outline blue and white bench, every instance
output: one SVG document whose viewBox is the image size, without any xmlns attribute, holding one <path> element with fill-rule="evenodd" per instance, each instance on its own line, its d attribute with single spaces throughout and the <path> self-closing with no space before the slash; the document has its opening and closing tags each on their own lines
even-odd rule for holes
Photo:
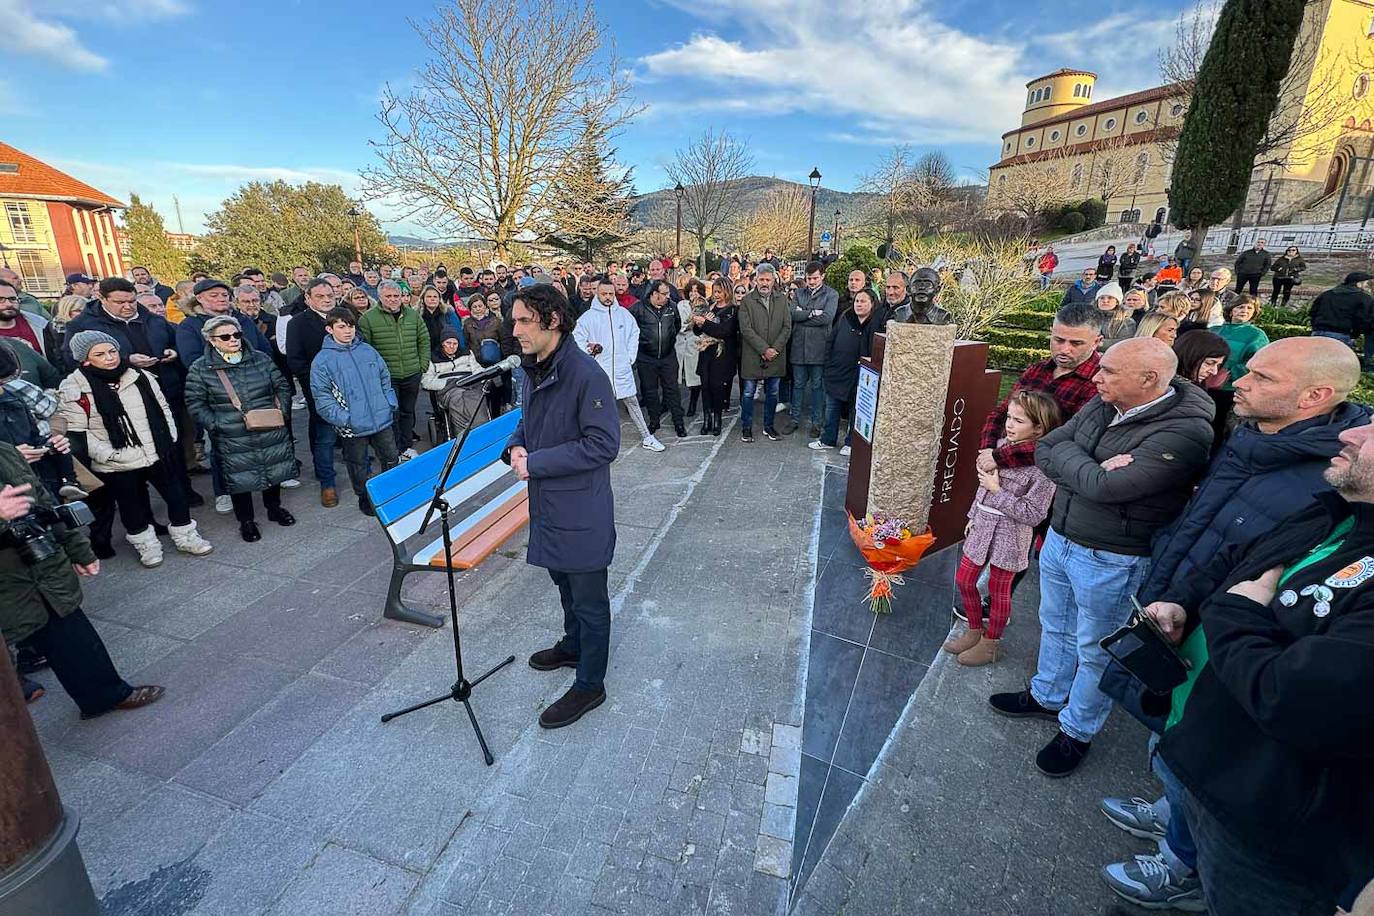
<svg viewBox="0 0 1374 916">
<path fill-rule="evenodd" d="M 450 507 L 452 554 L 445 557 L 440 526 L 432 522 L 428 533 L 420 530 L 445 461 L 458 440 L 444 443 L 367 481 L 366 488 L 393 550 L 394 560 L 384 613 L 387 618 L 439 628 L 446 618 L 404 604 L 401 593 L 406 576 L 414 572 L 473 568 L 529 521 L 527 486 L 501 460 L 501 454 L 521 415 L 516 409 L 473 429 L 449 476 L 445 497 Z"/>
</svg>

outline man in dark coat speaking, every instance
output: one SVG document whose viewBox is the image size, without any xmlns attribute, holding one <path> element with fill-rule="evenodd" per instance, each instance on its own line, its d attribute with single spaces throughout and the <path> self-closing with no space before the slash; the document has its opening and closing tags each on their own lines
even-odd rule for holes
<svg viewBox="0 0 1374 916">
<path fill-rule="evenodd" d="M 572 689 L 541 713 L 540 724 L 547 729 L 570 725 L 605 700 L 604 678 L 609 656 L 610 610 L 607 573 L 615 548 L 614 505 L 609 466 L 619 453 L 619 408 L 609 380 L 594 358 L 576 347 L 571 332 L 574 325 L 566 298 L 552 285 L 541 284 L 521 289 L 511 301 L 514 332 L 525 358 L 523 413 L 503 456 L 518 476 L 529 483 L 530 526 L 527 563 L 546 568 L 559 590 L 566 634 L 556 646 L 532 654 L 528 663 L 538 671 L 570 666 L 578 671 Z"/>
</svg>

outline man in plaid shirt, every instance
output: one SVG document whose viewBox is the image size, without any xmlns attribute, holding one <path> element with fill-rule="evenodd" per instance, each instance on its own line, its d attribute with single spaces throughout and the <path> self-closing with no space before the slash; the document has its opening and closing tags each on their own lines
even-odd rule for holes
<svg viewBox="0 0 1374 916">
<path fill-rule="evenodd" d="M 1078 303 L 1062 307 L 1056 315 L 1049 336 L 1050 358 L 1035 363 L 1025 369 L 1008 395 L 987 418 L 981 433 L 978 466 L 980 470 L 991 471 L 997 468 L 1029 467 L 1035 464 L 1035 440 L 1000 447 L 996 444 L 1004 436 L 1008 402 L 1020 390 L 1041 391 L 1051 396 L 1059 406 L 1065 422 L 1098 393 L 1093 379 L 1098 370 L 1100 359 L 1097 349 L 1102 340 L 1100 312 L 1090 303 Z"/>
</svg>

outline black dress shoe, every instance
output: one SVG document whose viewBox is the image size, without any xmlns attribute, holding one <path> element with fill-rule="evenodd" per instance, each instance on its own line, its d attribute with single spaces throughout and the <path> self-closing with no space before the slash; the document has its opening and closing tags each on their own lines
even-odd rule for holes
<svg viewBox="0 0 1374 916">
<path fill-rule="evenodd" d="M 117 554 L 112 544 L 109 540 L 98 540 L 92 539 L 91 544 L 94 555 L 101 560 L 107 560 L 116 556 Z"/>
<path fill-rule="evenodd" d="M 1028 689 L 1019 692 L 994 694 L 989 699 L 989 704 L 995 712 L 1008 717 L 1015 718 L 1035 717 L 1054 721 L 1058 721 L 1058 713 L 1043 706 L 1035 700 Z"/>
<path fill-rule="evenodd" d="M 288 527 L 294 525 L 296 521 L 293 515 L 284 509 L 267 510 L 267 518 L 272 521 L 283 527 Z"/>
<path fill-rule="evenodd" d="M 255 521 L 246 521 L 240 523 L 240 531 L 242 539 L 246 542 L 258 542 L 261 538 L 261 533 L 259 528 Z"/>
<path fill-rule="evenodd" d="M 685 425 L 679 425 L 675 427 L 675 433 L 677 437 L 681 438 L 686 437 L 688 433 Z"/>
<path fill-rule="evenodd" d="M 592 692 L 571 688 L 557 701 L 542 712 L 539 719 L 540 726 L 547 729 L 558 728 L 573 724 L 585 714 L 603 703 L 607 697 L 605 691 Z"/>
<path fill-rule="evenodd" d="M 577 668 L 579 657 L 563 650 L 557 646 L 553 647 L 533 653 L 529 659 L 529 666 L 535 670 L 546 671 L 554 670 L 562 667 Z"/>
<path fill-rule="evenodd" d="M 1076 740 L 1061 731 L 1036 755 L 1036 766 L 1043 774 L 1052 778 L 1066 777 L 1076 770 L 1086 756 L 1090 748 L 1090 743 Z"/>
</svg>

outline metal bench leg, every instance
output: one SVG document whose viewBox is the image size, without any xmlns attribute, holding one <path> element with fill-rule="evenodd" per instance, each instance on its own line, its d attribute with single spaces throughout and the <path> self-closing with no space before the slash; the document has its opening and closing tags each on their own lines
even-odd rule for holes
<svg viewBox="0 0 1374 916">
<path fill-rule="evenodd" d="M 443 616 L 420 610 L 404 603 L 401 594 L 405 577 L 412 570 L 397 560 L 393 566 L 384 613 L 384 618 L 435 628 L 441 628 L 446 620 Z"/>
</svg>

